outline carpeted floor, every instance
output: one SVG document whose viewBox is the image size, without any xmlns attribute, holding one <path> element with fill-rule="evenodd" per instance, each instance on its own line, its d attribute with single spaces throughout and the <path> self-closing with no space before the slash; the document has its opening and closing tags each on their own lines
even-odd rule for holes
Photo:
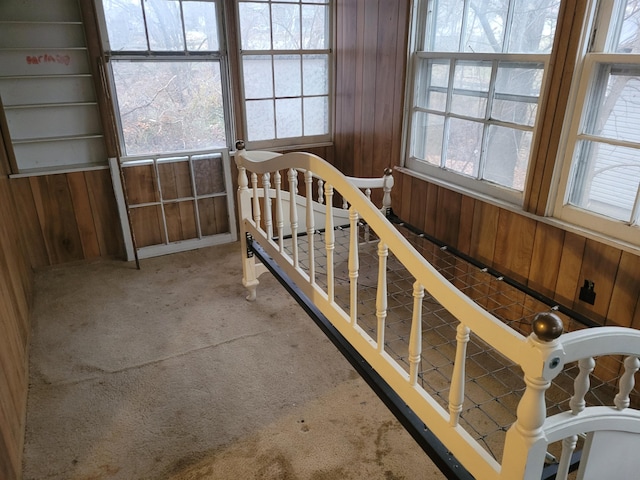
<svg viewBox="0 0 640 480">
<path fill-rule="evenodd" d="M 29 395 L 24 470 L 24 480 L 47 479 L 174 479 L 433 479 L 444 478 L 324 335 L 269 274 L 262 276 L 256 303 L 244 301 L 238 243 L 140 261 L 143 269 L 137 271 L 132 263 L 109 261 L 47 269 L 37 273 L 32 322 Z"/>
</svg>

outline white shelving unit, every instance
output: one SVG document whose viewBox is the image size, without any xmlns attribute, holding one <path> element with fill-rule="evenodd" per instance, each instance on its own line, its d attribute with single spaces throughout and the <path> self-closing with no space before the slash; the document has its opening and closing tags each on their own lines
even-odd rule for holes
<svg viewBox="0 0 640 480">
<path fill-rule="evenodd" d="M 0 95 L 17 167 L 16 174 L 74 170 L 108 165 L 107 155 L 91 72 L 80 10 L 77 0 L 52 0 L 45 2 L 30 0 L 4 0 L 0 5 Z"/>
</svg>

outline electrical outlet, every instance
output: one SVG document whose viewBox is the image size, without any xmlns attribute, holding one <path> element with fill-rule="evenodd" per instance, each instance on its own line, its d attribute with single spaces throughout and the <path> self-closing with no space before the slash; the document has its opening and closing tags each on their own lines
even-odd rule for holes
<svg viewBox="0 0 640 480">
<path fill-rule="evenodd" d="M 594 305 L 596 296 L 594 289 L 595 286 L 593 281 L 586 279 L 583 285 L 580 290 L 579 296 L 579 300 L 583 301 L 591 305 Z"/>
</svg>

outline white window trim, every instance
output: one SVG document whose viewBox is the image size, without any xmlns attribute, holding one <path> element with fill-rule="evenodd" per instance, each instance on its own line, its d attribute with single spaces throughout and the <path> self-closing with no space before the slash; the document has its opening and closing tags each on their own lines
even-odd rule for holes
<svg viewBox="0 0 640 480">
<path fill-rule="evenodd" d="M 239 4 L 238 0 L 234 2 L 235 16 L 237 20 L 238 66 L 240 77 L 237 81 L 241 86 L 239 90 L 242 107 L 240 114 L 243 131 L 248 133 L 248 124 L 244 83 L 243 56 L 274 56 L 291 54 L 303 56 L 309 54 L 328 54 L 328 73 L 327 83 L 328 91 L 327 95 L 328 99 L 328 133 L 324 135 L 290 137 L 251 141 L 248 137 L 244 139 L 247 149 L 253 149 L 284 150 L 302 148 L 312 148 L 318 146 L 327 146 L 332 144 L 333 138 L 335 111 L 335 84 L 335 33 L 336 14 L 334 0 L 325 0 L 328 5 L 327 12 L 329 22 L 327 36 L 329 45 L 326 50 L 311 49 L 307 50 L 242 50 Z M 301 102 L 305 98 L 301 92 Z M 274 93 L 274 100 L 277 98 Z"/>
<path fill-rule="evenodd" d="M 569 186 L 573 158 L 576 145 L 579 140 L 579 133 L 586 104 L 585 100 L 591 91 L 594 70 L 602 63 L 625 63 L 640 65 L 640 55 L 632 54 L 588 53 L 591 41 L 595 50 L 603 50 L 609 39 L 606 29 L 599 28 L 591 39 L 591 35 L 596 19 L 597 0 L 590 0 L 587 10 L 588 14 L 583 28 L 576 68 L 574 70 L 574 79 L 581 79 L 572 85 L 569 104 L 567 108 L 574 113 L 566 117 L 555 167 L 551 190 L 548 198 L 546 215 L 553 217 L 563 224 L 574 226 L 581 232 L 586 232 L 588 236 L 624 248 L 630 245 L 634 250 L 640 246 L 640 226 L 617 220 L 568 204 Z M 600 22 L 610 22 L 613 10 L 614 2 L 607 2 L 605 8 L 598 12 Z"/>
</svg>

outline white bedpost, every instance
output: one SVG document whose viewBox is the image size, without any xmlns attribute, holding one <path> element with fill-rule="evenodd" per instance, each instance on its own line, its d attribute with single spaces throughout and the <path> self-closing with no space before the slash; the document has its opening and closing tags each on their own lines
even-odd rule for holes
<svg viewBox="0 0 640 480">
<path fill-rule="evenodd" d="M 241 251 L 243 258 L 242 264 L 243 270 L 243 277 L 242 281 L 243 285 L 248 291 L 247 300 L 252 301 L 256 299 L 256 290 L 259 283 L 256 272 L 255 260 L 252 253 L 248 248 L 247 233 L 245 227 L 245 221 L 251 219 L 252 213 L 252 197 L 251 192 L 248 187 L 248 179 L 246 169 L 241 162 L 237 162 L 238 168 L 238 203 Z M 244 152 L 244 141 L 236 142 L 237 155 L 241 156 Z"/>
<path fill-rule="evenodd" d="M 556 315 L 549 312 L 537 314 L 533 322 L 533 332 L 528 338 L 530 347 L 539 352 L 540 363 L 532 367 L 531 365 L 523 366 L 526 388 L 517 408 L 517 420 L 509 429 L 506 436 L 500 479 L 505 480 L 519 479 L 526 480 L 540 479 L 543 469 L 547 446 L 546 439 L 542 428 L 546 418 L 546 408 L 545 393 L 551 384 L 551 380 L 561 371 L 563 363 L 561 346 L 558 340 L 563 330 L 562 320 Z"/>
</svg>

